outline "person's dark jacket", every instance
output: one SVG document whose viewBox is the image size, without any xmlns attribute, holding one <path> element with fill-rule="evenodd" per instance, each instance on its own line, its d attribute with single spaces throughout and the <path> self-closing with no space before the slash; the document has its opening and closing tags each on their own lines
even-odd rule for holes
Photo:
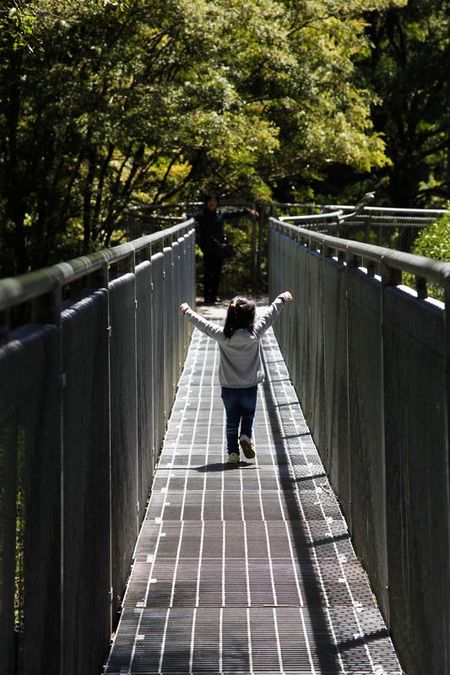
<svg viewBox="0 0 450 675">
<path fill-rule="evenodd" d="M 216 246 L 216 242 L 222 243 L 225 239 L 223 226 L 225 221 L 235 221 L 239 218 L 245 216 L 248 212 L 247 208 L 242 209 L 222 212 L 217 209 L 213 212 L 206 210 L 193 216 L 198 224 L 198 242 L 203 254 L 214 253 Z"/>
</svg>

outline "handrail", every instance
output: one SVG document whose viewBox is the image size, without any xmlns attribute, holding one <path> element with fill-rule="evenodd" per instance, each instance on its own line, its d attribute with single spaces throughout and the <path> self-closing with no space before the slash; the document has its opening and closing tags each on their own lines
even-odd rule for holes
<svg viewBox="0 0 450 675">
<path fill-rule="evenodd" d="M 388 207 L 365 206 L 364 211 L 366 211 L 382 215 L 394 215 L 399 214 L 400 216 L 405 215 L 414 215 L 426 217 L 429 215 L 432 216 L 441 216 L 450 213 L 450 211 L 443 209 L 423 209 Z M 335 210 L 349 211 L 354 209 L 354 206 L 348 205 L 325 205 L 321 208 L 327 208 Z"/>
<path fill-rule="evenodd" d="M 339 210 L 331 212 L 316 214 L 296 216 L 281 216 L 277 219 L 283 222 L 288 221 L 302 221 L 306 222 L 313 221 L 320 221 L 336 219 L 339 220 L 343 215 L 343 210 L 339 209 Z"/>
<path fill-rule="evenodd" d="M 96 252 L 15 277 L 8 277 L 0 280 L 0 311 L 30 300 L 38 296 L 52 292 L 55 288 L 72 283 L 82 277 L 91 274 L 108 265 L 119 262 L 147 246 L 151 246 L 170 237 L 189 229 L 194 223 L 193 218 L 153 234 L 143 236 L 130 242 Z"/>
<path fill-rule="evenodd" d="M 432 260 L 426 257 L 398 251 L 381 247 L 327 235 L 289 224 L 275 218 L 270 218 L 270 222 L 275 228 L 292 234 L 304 240 L 308 240 L 308 246 L 312 248 L 311 243 L 313 242 L 321 247 L 343 252 L 347 255 L 356 256 L 399 270 L 408 272 L 417 276 L 426 278 L 443 285 L 450 280 L 450 263 Z"/>
<path fill-rule="evenodd" d="M 425 217 L 433 216 L 442 216 L 450 213 L 449 209 L 425 209 L 415 208 L 393 207 L 388 207 L 370 206 L 364 205 L 364 212 L 368 211 L 378 215 L 399 215 L 400 217 L 413 215 Z M 276 207 L 297 208 L 304 208 L 325 209 L 333 211 L 354 211 L 357 205 L 327 204 L 308 204 L 292 202 L 292 203 L 287 202 L 283 203 L 275 202 L 272 204 Z M 321 213 L 314 215 L 325 215 L 329 211 L 321 211 Z"/>
</svg>

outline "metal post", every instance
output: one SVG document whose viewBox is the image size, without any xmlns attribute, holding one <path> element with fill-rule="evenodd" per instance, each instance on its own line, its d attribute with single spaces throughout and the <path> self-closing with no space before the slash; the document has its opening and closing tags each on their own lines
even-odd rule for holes
<svg viewBox="0 0 450 675">
<path fill-rule="evenodd" d="M 9 334 L 10 328 L 10 319 L 8 310 L 0 311 L 0 346 L 7 342 Z"/>
<path fill-rule="evenodd" d="M 251 259 L 252 279 L 252 283 L 254 288 L 256 288 L 257 282 L 257 229 L 257 220 L 253 217 L 251 222 L 252 222 L 251 252 Z"/>
</svg>

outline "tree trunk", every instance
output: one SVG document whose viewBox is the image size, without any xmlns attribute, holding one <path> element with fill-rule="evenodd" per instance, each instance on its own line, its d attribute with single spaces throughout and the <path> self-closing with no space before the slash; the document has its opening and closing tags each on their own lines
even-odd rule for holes
<svg viewBox="0 0 450 675">
<path fill-rule="evenodd" d="M 21 49 L 17 50 L 11 49 L 9 64 L 8 80 L 9 84 L 9 98 L 6 113 L 7 152 L 5 173 L 6 179 L 6 218 L 14 223 L 14 235 L 11 241 L 14 259 L 8 272 L 15 274 L 21 274 L 28 271 L 29 264 L 24 223 L 26 209 L 24 204 L 23 193 L 23 182 L 20 175 L 20 168 L 18 158 L 18 139 L 17 134 L 21 108 L 21 78 L 23 53 Z"/>
<path fill-rule="evenodd" d="M 96 165 L 96 154 L 94 148 L 90 147 L 88 151 L 88 171 L 85 182 L 85 186 L 83 192 L 83 253 L 87 254 L 90 249 L 92 229 L 91 216 L 91 209 L 92 187 L 95 175 Z"/>
</svg>

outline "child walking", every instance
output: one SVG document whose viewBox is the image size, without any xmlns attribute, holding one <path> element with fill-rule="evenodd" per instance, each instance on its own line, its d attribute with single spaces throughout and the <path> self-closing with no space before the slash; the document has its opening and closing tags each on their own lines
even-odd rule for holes
<svg viewBox="0 0 450 675">
<path fill-rule="evenodd" d="M 246 459 L 252 459 L 256 455 L 252 436 L 252 432 L 256 406 L 258 384 L 264 380 L 264 375 L 260 350 L 260 340 L 262 336 L 273 323 L 277 315 L 285 304 L 293 300 L 291 293 L 287 291 L 278 295 L 263 316 L 256 320 L 256 306 L 254 301 L 238 295 L 229 304 L 224 327 L 223 328 L 194 312 L 187 303 L 180 304 L 180 312 L 184 315 L 201 331 L 218 342 L 220 352 L 219 381 L 221 388 L 221 396 L 226 410 L 226 431 L 228 458 L 228 463 L 235 464 L 239 462 L 240 447 Z"/>
</svg>

